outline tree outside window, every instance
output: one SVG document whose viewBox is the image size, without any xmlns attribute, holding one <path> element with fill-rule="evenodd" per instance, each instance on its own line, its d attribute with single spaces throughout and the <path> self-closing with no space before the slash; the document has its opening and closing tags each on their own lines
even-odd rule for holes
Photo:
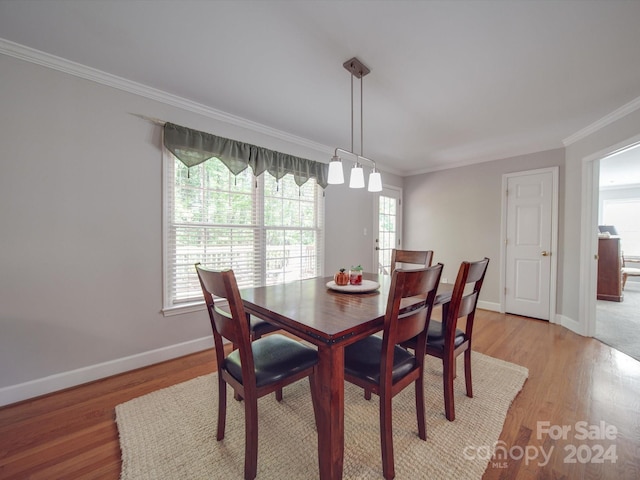
<svg viewBox="0 0 640 480">
<path fill-rule="evenodd" d="M 165 290 L 164 309 L 168 310 L 188 303 L 201 302 L 202 296 L 194 265 L 197 261 L 210 268 L 221 270 L 232 268 L 235 272 L 240 288 L 279 283 L 320 276 L 323 260 L 324 203 L 321 189 L 312 178 L 299 188 L 290 174 L 278 180 L 266 172 L 256 178 L 249 167 L 235 177 L 220 160 L 214 158 L 189 169 L 165 149 Z"/>
</svg>

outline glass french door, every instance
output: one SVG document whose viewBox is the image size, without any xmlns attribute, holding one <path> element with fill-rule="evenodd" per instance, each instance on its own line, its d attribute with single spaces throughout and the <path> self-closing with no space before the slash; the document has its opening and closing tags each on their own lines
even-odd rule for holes
<svg viewBox="0 0 640 480">
<path fill-rule="evenodd" d="M 392 249 L 397 248 L 401 248 L 402 214 L 401 207 L 401 202 L 402 191 L 399 189 L 385 187 L 378 197 L 374 209 L 376 234 L 375 245 L 375 252 L 374 265 L 376 265 L 379 273 L 384 274 L 390 274 L 391 257 Z"/>
</svg>

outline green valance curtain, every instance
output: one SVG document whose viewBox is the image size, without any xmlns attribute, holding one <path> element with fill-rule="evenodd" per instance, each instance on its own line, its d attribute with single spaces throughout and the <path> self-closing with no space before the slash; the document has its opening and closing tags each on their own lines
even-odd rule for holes
<svg viewBox="0 0 640 480">
<path fill-rule="evenodd" d="M 164 123 L 164 146 L 189 168 L 200 164 L 214 157 L 223 162 L 235 176 L 250 166 L 256 177 L 267 171 L 278 180 L 288 174 L 292 174 L 297 185 L 301 186 L 310 178 L 315 178 L 318 185 L 323 188 L 327 187 L 328 165 L 323 163 L 301 158 L 238 141 L 191 129 L 170 123 Z"/>
</svg>

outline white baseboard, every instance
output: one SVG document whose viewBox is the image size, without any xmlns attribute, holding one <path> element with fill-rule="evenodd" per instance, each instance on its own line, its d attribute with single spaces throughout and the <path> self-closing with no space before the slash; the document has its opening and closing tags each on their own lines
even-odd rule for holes
<svg viewBox="0 0 640 480">
<path fill-rule="evenodd" d="M 15 385 L 0 388 L 0 407 L 85 383 L 157 363 L 204 350 L 213 347 L 213 337 L 210 336 L 157 349 L 70 371 L 57 374 Z"/>
<path fill-rule="evenodd" d="M 478 308 L 491 311 L 500 312 L 500 305 L 499 303 L 483 301 L 479 300 L 477 304 L 477 308 Z"/>
<path fill-rule="evenodd" d="M 566 316 L 560 314 L 556 314 L 555 323 L 560 325 L 572 331 L 573 332 L 582 336 L 586 336 L 585 330 L 585 326 L 579 322 Z"/>
</svg>

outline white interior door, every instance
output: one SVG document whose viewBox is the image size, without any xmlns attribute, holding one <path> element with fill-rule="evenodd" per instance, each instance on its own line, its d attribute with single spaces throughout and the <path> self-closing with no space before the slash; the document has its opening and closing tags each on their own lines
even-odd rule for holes
<svg viewBox="0 0 640 480">
<path fill-rule="evenodd" d="M 401 248 L 402 210 L 401 190 L 385 187 L 378 197 L 375 201 L 374 210 L 374 227 L 376 232 L 374 265 L 376 265 L 379 273 L 385 274 L 389 274 L 391 261 L 391 252 L 393 248 Z"/>
<path fill-rule="evenodd" d="M 552 282 L 552 272 L 555 273 L 555 225 L 557 198 L 557 169 L 549 169 L 513 174 L 506 177 L 505 300 L 505 312 L 547 320 L 551 318 L 551 300 L 555 298 L 555 282 Z"/>
</svg>

